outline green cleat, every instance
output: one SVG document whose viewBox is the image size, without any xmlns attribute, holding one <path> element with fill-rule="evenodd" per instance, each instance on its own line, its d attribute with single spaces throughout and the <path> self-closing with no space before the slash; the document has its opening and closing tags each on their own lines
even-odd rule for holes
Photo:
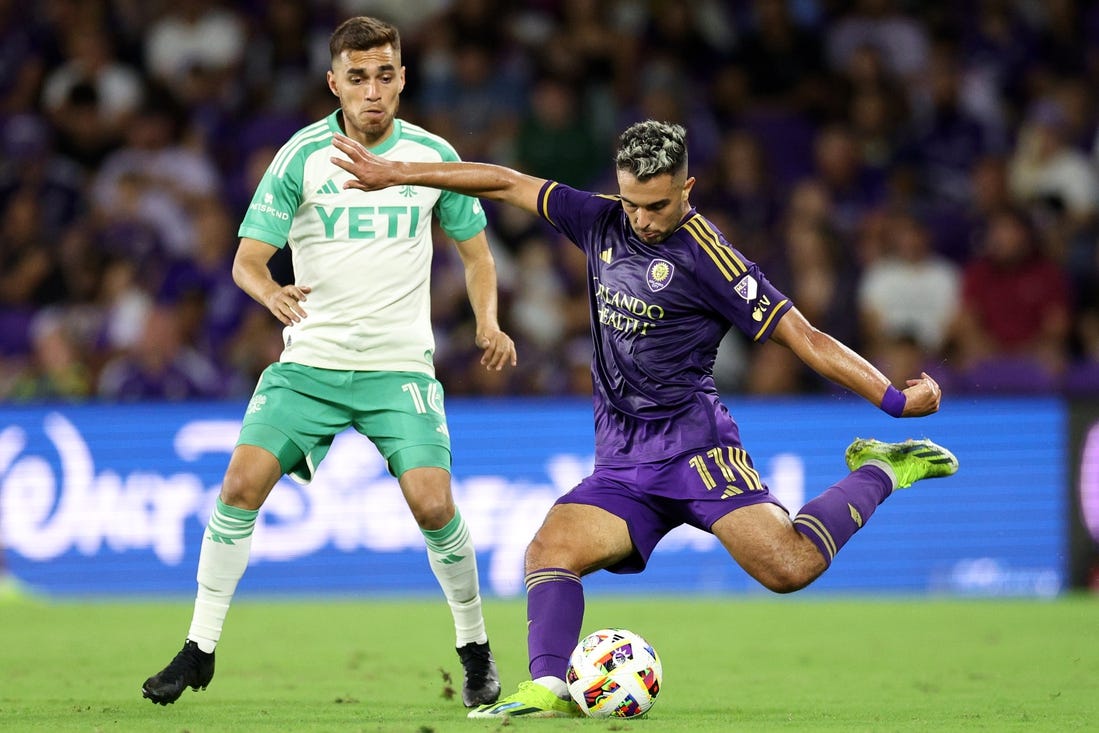
<svg viewBox="0 0 1099 733">
<path fill-rule="evenodd" d="M 565 700 L 558 697 L 546 687 L 529 680 L 521 683 L 515 693 L 493 704 L 483 705 L 470 711 L 467 717 L 474 718 L 528 717 L 535 718 L 565 718 L 582 717 L 583 713 L 577 704 L 571 700 Z"/>
<path fill-rule="evenodd" d="M 845 459 L 849 470 L 853 471 L 869 462 L 883 464 L 891 468 L 896 480 L 896 488 L 907 488 L 920 479 L 944 477 L 955 474 L 959 466 L 958 459 L 948 450 L 927 439 L 919 440 L 908 440 L 897 443 L 888 443 L 872 439 L 857 438 L 846 450 Z"/>
</svg>

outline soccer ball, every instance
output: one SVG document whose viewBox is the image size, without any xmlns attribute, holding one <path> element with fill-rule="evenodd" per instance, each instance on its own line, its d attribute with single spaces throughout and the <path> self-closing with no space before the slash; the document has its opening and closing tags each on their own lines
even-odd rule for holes
<svg viewBox="0 0 1099 733">
<path fill-rule="evenodd" d="M 593 632 L 579 642 L 570 656 L 566 679 L 570 695 L 588 716 L 596 718 L 630 718 L 643 715 L 651 708 L 659 692 L 662 680 L 662 665 L 654 648 L 639 635 L 628 630 L 611 628 Z"/>
</svg>

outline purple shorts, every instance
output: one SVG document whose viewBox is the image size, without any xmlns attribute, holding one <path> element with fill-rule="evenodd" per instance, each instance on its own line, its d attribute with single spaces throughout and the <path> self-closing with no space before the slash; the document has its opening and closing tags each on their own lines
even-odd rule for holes
<svg viewBox="0 0 1099 733">
<path fill-rule="evenodd" d="M 674 528 L 686 524 L 708 532 L 717 520 L 738 508 L 761 503 L 782 504 L 772 496 L 754 468 L 748 454 L 740 447 L 722 446 L 707 450 L 687 453 L 666 461 L 628 466 L 597 466 L 593 473 L 557 500 L 556 504 L 584 504 L 601 508 L 625 520 L 635 551 L 629 557 L 606 569 L 616 573 L 639 573 L 644 569 L 653 550 L 661 539 Z"/>
</svg>

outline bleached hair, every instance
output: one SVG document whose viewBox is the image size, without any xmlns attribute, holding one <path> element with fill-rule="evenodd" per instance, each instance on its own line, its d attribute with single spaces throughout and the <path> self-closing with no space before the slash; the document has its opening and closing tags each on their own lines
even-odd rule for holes
<svg viewBox="0 0 1099 733">
<path fill-rule="evenodd" d="M 631 125 L 621 134 L 616 155 L 616 166 L 618 170 L 630 172 L 637 180 L 644 182 L 655 176 L 666 174 L 674 175 L 686 169 L 687 161 L 686 129 L 678 124 L 648 120 Z"/>
</svg>

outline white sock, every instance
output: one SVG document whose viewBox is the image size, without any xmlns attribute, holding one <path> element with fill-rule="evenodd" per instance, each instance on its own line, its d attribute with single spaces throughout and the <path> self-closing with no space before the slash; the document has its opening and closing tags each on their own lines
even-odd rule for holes
<svg viewBox="0 0 1099 733">
<path fill-rule="evenodd" d="M 481 608 L 481 601 L 475 550 L 467 527 L 456 507 L 454 517 L 446 526 L 437 530 L 421 530 L 425 537 L 429 564 L 450 606 L 455 626 L 456 646 L 460 647 L 472 642 L 483 643 L 488 640 Z"/>
<path fill-rule="evenodd" d="M 223 624 L 238 583 L 245 571 L 249 560 L 251 540 L 258 511 L 241 509 L 225 505 L 219 498 L 203 536 L 197 573 L 198 588 L 192 620 L 187 638 L 195 642 L 202 651 L 209 653 L 213 652 L 219 640 Z"/>
<path fill-rule="evenodd" d="M 558 697 L 562 699 L 570 699 L 570 695 L 565 681 L 559 678 L 551 676 L 543 676 L 533 680 L 535 683 L 547 688 L 553 692 Z"/>
<path fill-rule="evenodd" d="M 884 461 L 876 459 L 869 459 L 862 465 L 872 465 L 879 468 L 884 471 L 889 479 L 890 479 L 893 489 L 896 490 L 898 483 L 896 474 L 892 466 L 888 463 Z"/>
</svg>

